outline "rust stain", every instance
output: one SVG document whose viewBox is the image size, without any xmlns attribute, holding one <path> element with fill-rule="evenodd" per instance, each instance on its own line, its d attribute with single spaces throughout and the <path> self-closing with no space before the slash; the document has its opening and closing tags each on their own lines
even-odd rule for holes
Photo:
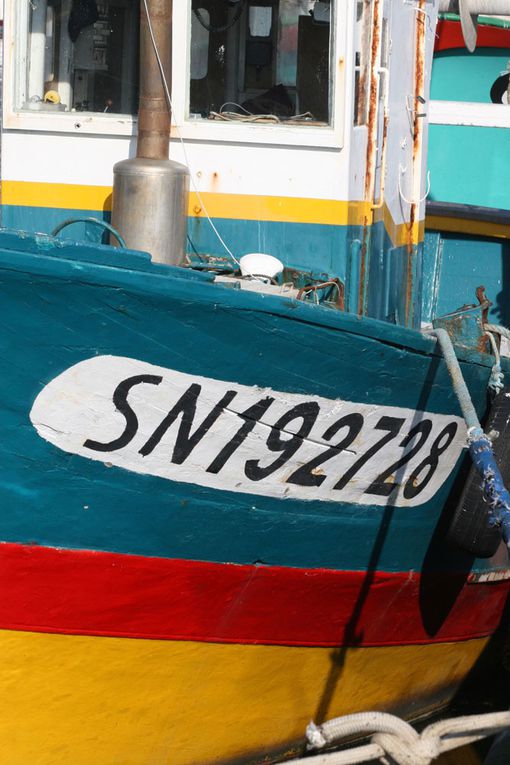
<svg viewBox="0 0 510 765">
<path fill-rule="evenodd" d="M 383 127 L 383 133 L 382 138 L 383 150 L 386 143 L 387 136 L 388 130 L 389 117 L 388 114 L 384 114 Z"/>
<path fill-rule="evenodd" d="M 488 335 L 484 334 L 482 335 L 481 335 L 477 342 L 477 350 L 481 353 L 487 353 L 487 345 L 489 341 Z"/>
<path fill-rule="evenodd" d="M 483 328 L 488 319 L 488 312 L 492 304 L 485 295 L 485 288 L 481 286 L 476 289 L 476 296 L 479 304 L 466 304 L 440 318 L 440 326 L 445 328 L 453 341 L 465 347 L 474 348 L 481 353 L 490 353 L 489 342 L 489 337 Z"/>
<path fill-rule="evenodd" d="M 214 171 L 212 174 L 211 179 L 211 192 L 217 192 L 219 183 L 219 176 L 218 172 Z"/>
<path fill-rule="evenodd" d="M 369 40 L 370 28 L 368 21 L 370 14 L 370 6 L 371 0 L 364 0 L 362 11 L 362 36 L 359 54 L 360 54 L 360 68 L 357 92 L 357 105 L 356 124 L 359 125 L 365 124 L 367 109 L 367 95 L 368 73 L 368 59 L 367 54 L 369 46 Z"/>
<path fill-rule="evenodd" d="M 362 240 L 360 250 L 360 266 L 359 277 L 358 300 L 358 315 L 360 316 L 364 315 L 365 291 L 366 267 L 367 262 L 368 238 L 368 218 L 364 219 Z"/>
<path fill-rule="evenodd" d="M 382 208 L 384 203 L 385 187 L 386 163 L 387 138 L 388 130 L 389 116 L 386 110 L 385 111 L 383 121 L 383 125 L 381 143 L 381 154 L 380 177 L 379 200 L 376 205 L 374 198 L 374 200 L 373 210 Z M 374 191 L 374 196 L 375 198 L 375 189 Z"/>
<path fill-rule="evenodd" d="M 482 285 L 476 288 L 476 297 L 479 303 L 482 307 L 482 327 L 489 322 L 488 314 L 490 307 L 494 304 L 485 296 L 485 287 Z M 485 333 L 480 336 L 477 345 L 477 350 L 482 353 L 487 353 L 487 346 L 489 342 L 489 336 Z M 499 336 L 496 342 L 499 346 L 501 338 Z"/>
<path fill-rule="evenodd" d="M 406 284 L 405 307 L 405 321 L 407 327 L 411 317 L 413 286 L 413 270 L 414 246 L 412 233 L 413 231 L 417 205 L 414 202 L 410 207 L 410 218 L 408 230 L 407 245 L 407 261 Z"/>
<path fill-rule="evenodd" d="M 376 72 L 380 43 L 380 17 L 382 13 L 381 0 L 374 0 L 373 11 L 373 15 L 372 36 L 370 54 L 370 68 L 369 72 L 370 80 L 369 93 L 368 116 L 367 124 L 368 130 L 366 158 L 365 191 L 365 199 L 372 201 L 374 174 L 376 155 L 376 150 L 378 99 L 378 79 L 376 76 Z"/>
<path fill-rule="evenodd" d="M 419 0 L 418 9 L 420 10 L 416 14 L 416 31 L 414 85 L 413 120 L 413 176 L 417 171 L 421 177 L 420 169 L 422 162 L 421 154 L 423 134 L 423 116 L 420 116 L 421 110 L 420 108 L 424 94 L 425 78 L 424 64 L 425 58 L 425 44 L 426 30 L 425 25 L 426 15 L 425 8 L 426 0 Z M 411 318 L 413 285 L 413 262 L 414 254 L 413 231 L 418 212 L 418 203 L 414 200 L 410 207 L 407 243 L 407 263 L 405 311 L 405 322 L 408 326 Z"/>
<path fill-rule="evenodd" d="M 195 215 L 199 215 L 202 211 L 202 210 L 201 206 L 197 205 L 196 204 L 193 208 L 193 211 Z"/>
<path fill-rule="evenodd" d="M 423 117 L 419 117 L 420 109 L 420 100 L 424 95 L 424 70 L 425 48 L 425 23 L 426 13 L 425 8 L 426 0 L 419 0 L 419 8 L 421 12 L 416 12 L 416 37 L 415 60 L 415 88 L 413 138 L 413 160 L 419 156 L 421 145 L 423 130 Z"/>
<path fill-rule="evenodd" d="M 382 0 L 373 0 L 372 31 L 370 48 L 369 73 L 368 113 L 367 122 L 367 141 L 365 171 L 364 198 L 373 204 L 375 167 L 377 150 L 376 146 L 378 121 L 378 78 L 376 74 L 381 40 Z M 363 223 L 363 232 L 360 253 L 360 263 L 358 297 L 358 315 L 362 316 L 365 312 L 366 279 L 368 252 L 368 226 L 372 224 L 373 210 L 370 218 L 365 217 Z"/>
<path fill-rule="evenodd" d="M 307 294 L 329 288 L 336 288 L 336 294 L 335 307 L 341 311 L 345 311 L 345 285 L 340 279 L 335 278 L 324 282 L 307 285 L 299 290 L 296 299 L 299 300 L 304 300 Z"/>
<path fill-rule="evenodd" d="M 358 82 L 358 94 L 357 107 L 356 124 L 359 125 L 363 124 L 366 110 L 367 97 L 366 88 L 366 72 L 364 69 L 360 74 Z"/>
<path fill-rule="evenodd" d="M 414 201 L 410 206 L 409 217 L 409 222 L 407 230 L 407 251 L 408 255 L 412 254 L 414 248 L 413 237 L 413 230 L 415 221 L 416 219 L 417 205 Z"/>
</svg>

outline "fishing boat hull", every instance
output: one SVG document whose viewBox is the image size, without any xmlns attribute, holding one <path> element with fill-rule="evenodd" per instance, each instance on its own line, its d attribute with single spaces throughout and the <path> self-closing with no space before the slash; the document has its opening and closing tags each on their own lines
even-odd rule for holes
<svg viewBox="0 0 510 765">
<path fill-rule="evenodd" d="M 52 238 L 3 233 L 0 237 L 4 434 L 0 564 L 5 591 L 0 606 L 3 700 L 0 729 L 9 763 L 161 763 L 258 762 L 301 749 L 306 722 L 365 709 L 385 709 L 415 718 L 446 704 L 485 648 L 500 619 L 508 592 L 506 552 L 482 562 L 445 545 L 443 530 L 461 474 L 465 429 L 445 366 L 432 341 L 419 333 L 285 298 L 251 293 L 215 284 L 212 277 L 188 270 L 154 265 L 144 254 L 55 242 Z M 478 413 L 484 412 L 490 364 L 483 355 L 467 351 L 459 358 Z"/>
</svg>

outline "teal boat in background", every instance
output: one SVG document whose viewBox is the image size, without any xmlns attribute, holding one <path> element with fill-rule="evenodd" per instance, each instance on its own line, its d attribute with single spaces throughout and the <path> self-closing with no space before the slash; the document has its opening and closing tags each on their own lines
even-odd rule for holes
<svg viewBox="0 0 510 765">
<path fill-rule="evenodd" d="M 474 294 L 476 287 L 483 284 L 492 302 L 488 313 L 492 321 L 506 325 L 510 323 L 510 302 L 508 298 L 510 243 L 510 195 L 508 189 L 508 157 L 510 153 L 510 111 L 507 98 L 508 81 L 510 76 L 510 19 L 479 16 L 477 47 L 472 53 L 465 48 L 459 16 L 446 13 L 440 15 L 432 70 L 428 165 L 430 188 L 427 205 L 424 270 L 424 320 L 453 311 L 459 306 L 458 298 L 451 288 L 452 282 L 462 286 L 467 294 Z"/>
<path fill-rule="evenodd" d="M 506 160 L 510 150 L 510 133 L 504 126 L 507 106 L 506 97 L 510 59 L 510 19 L 479 17 L 477 48 L 471 53 L 466 49 L 462 36 L 459 17 L 452 14 L 444 14 L 439 18 L 432 72 L 430 97 L 432 104 L 429 138 L 428 168 L 430 172 L 430 191 L 428 199 L 434 202 L 446 202 L 507 210 L 510 206 Z"/>
</svg>

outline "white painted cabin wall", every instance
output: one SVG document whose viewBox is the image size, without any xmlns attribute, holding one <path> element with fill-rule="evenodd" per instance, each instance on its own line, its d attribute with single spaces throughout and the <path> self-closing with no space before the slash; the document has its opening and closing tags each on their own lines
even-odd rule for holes
<svg viewBox="0 0 510 765">
<path fill-rule="evenodd" d="M 341 113 L 341 121 L 334 130 L 324 129 L 330 136 L 327 141 L 343 142 L 343 147 L 294 146 L 267 142 L 280 138 L 270 127 L 255 128 L 263 143 L 252 143 L 255 134 L 249 126 L 237 127 L 237 132 L 250 136 L 250 142 L 215 140 L 191 140 L 195 126 L 187 124 L 183 129 L 190 168 L 201 191 L 212 191 L 230 194 L 257 194 L 339 200 L 363 199 L 360 166 L 364 161 L 363 141 L 357 136 L 352 145 L 360 155 L 356 164 L 356 178 L 353 183 L 349 173 L 349 154 L 351 147 L 354 78 L 353 71 L 353 34 L 355 7 L 353 1 L 349 0 L 343 20 L 336 61 L 339 73 L 336 84 L 344 105 Z M 130 120 L 99 119 L 108 131 L 122 132 L 126 135 L 79 133 L 92 128 L 82 113 L 55 115 L 14 114 L 13 110 L 14 74 L 12 63 L 16 42 L 12 22 L 16 0 L 7 0 L 5 24 L 7 58 L 5 72 L 7 82 L 4 102 L 3 157 L 2 180 L 30 181 L 92 185 L 112 185 L 112 164 L 134 153 L 134 142 L 129 134 L 133 131 Z M 184 113 L 186 99 L 186 77 L 182 77 L 183 46 L 182 19 L 179 15 L 185 13 L 188 6 L 187 0 L 177 0 L 175 7 L 173 80 L 174 114 L 178 117 Z M 175 127 L 172 132 L 171 156 L 178 161 L 185 162 Z M 305 128 L 289 128 L 296 142 L 301 143 L 311 140 Z M 217 172 L 217 180 L 212 188 L 212 174 Z M 219 126 L 213 125 L 215 135 Z M 11 129 L 17 123 L 20 129 Z"/>
<path fill-rule="evenodd" d="M 126 158 L 129 151 L 130 138 L 124 137 L 96 137 L 69 134 L 63 139 L 62 134 L 40 133 L 27 133 L 16 130 L 3 132 L 2 140 L 4 150 L 2 166 L 2 180 L 30 181 L 34 182 L 108 186 L 113 183 L 112 166 L 116 161 Z"/>
<path fill-rule="evenodd" d="M 427 140 L 427 130 L 425 130 L 420 153 L 413 166 L 413 115 L 411 110 L 415 108 L 415 63 L 416 23 L 417 15 L 421 13 L 416 0 L 396 0 L 396 2 L 387 2 L 385 12 L 389 20 L 390 42 L 389 110 L 390 116 L 388 135 L 385 193 L 385 200 L 393 221 L 398 224 L 409 220 L 409 205 L 401 195 L 416 202 L 426 194 L 426 179 L 425 175 Z M 416 104 L 420 113 L 428 114 L 429 108 L 428 95 L 430 83 L 429 73 L 431 65 L 436 17 L 434 2 L 427 2 L 425 22 L 426 26 L 426 57 L 425 66 L 426 104 Z M 424 217 L 424 203 L 422 201 L 419 219 Z M 422 117 L 425 123 L 429 117 Z"/>
</svg>

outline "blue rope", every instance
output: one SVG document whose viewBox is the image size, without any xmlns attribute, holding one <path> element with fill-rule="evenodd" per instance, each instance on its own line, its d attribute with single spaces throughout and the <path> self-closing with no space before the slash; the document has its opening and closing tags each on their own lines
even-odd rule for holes
<svg viewBox="0 0 510 765">
<path fill-rule="evenodd" d="M 496 462 L 491 442 L 488 437 L 484 435 L 472 439 L 469 443 L 469 452 L 475 466 L 482 479 L 482 489 L 489 508 L 489 526 L 499 526 L 505 543 L 510 551 L 510 494 L 505 486 L 499 469 Z"/>
<path fill-rule="evenodd" d="M 468 444 L 469 452 L 475 467 L 482 479 L 482 488 L 485 499 L 489 507 L 489 526 L 499 526 L 505 543 L 510 552 L 510 494 L 505 486 L 499 469 L 497 465 L 491 441 L 483 432 L 462 374 L 451 339 L 445 329 L 437 329 L 430 331 L 437 339 L 443 353 L 444 359 L 453 384 L 453 388 L 457 398 L 468 429 Z"/>
</svg>

